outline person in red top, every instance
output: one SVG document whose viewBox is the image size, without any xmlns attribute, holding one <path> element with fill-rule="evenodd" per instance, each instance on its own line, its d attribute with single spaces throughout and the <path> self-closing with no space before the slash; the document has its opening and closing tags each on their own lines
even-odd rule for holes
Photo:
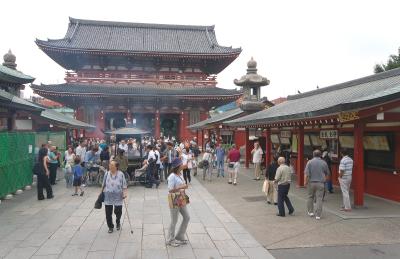
<svg viewBox="0 0 400 259">
<path fill-rule="evenodd" d="M 233 179 L 233 185 L 236 185 L 237 183 L 237 176 L 239 171 L 240 165 L 240 153 L 235 144 L 233 144 L 231 149 L 228 154 L 226 161 L 228 164 L 228 169 L 229 177 L 228 184 L 232 184 L 232 177 Z"/>
</svg>

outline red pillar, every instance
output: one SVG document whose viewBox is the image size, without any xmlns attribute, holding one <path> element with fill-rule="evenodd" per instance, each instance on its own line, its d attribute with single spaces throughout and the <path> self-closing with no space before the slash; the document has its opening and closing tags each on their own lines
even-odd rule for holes
<svg viewBox="0 0 400 259">
<path fill-rule="evenodd" d="M 158 109 L 155 114 L 155 121 L 154 119 L 155 126 L 154 124 L 155 130 L 155 137 L 156 139 L 160 138 L 160 115 Z"/>
<path fill-rule="evenodd" d="M 354 182 L 353 186 L 354 190 L 354 206 L 364 206 L 364 191 L 365 185 L 364 162 L 364 151 L 363 144 L 364 126 L 362 121 L 356 121 L 354 125 L 354 169 L 353 176 Z"/>
<path fill-rule="evenodd" d="M 271 160 L 272 144 L 270 138 L 271 134 L 271 130 L 272 129 L 268 128 L 266 130 L 266 142 L 265 159 L 265 163 L 267 167 L 271 164 Z"/>
<path fill-rule="evenodd" d="M 246 153 L 245 158 L 245 168 L 249 168 L 250 159 L 251 155 L 251 150 L 249 138 L 249 128 L 246 128 L 245 131 L 245 155 Z"/>
<path fill-rule="evenodd" d="M 298 147 L 297 162 L 298 187 L 304 187 L 304 128 L 303 126 L 299 126 L 298 134 Z"/>
<path fill-rule="evenodd" d="M 205 149 L 205 140 L 204 135 L 205 133 L 203 129 L 201 131 L 201 140 L 202 138 L 201 147 L 202 151 L 206 150 Z"/>
</svg>

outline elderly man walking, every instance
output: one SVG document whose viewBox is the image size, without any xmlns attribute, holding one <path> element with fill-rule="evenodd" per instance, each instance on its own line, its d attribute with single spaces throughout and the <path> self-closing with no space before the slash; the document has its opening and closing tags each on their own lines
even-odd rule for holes
<svg viewBox="0 0 400 259">
<path fill-rule="evenodd" d="M 289 167 L 285 164 L 285 159 L 284 157 L 280 157 L 279 156 L 278 161 L 279 166 L 276 172 L 275 179 L 274 183 L 278 185 L 278 212 L 277 216 L 284 217 L 285 217 L 285 212 L 284 203 L 286 203 L 287 208 L 288 206 L 289 215 L 292 215 L 294 213 L 294 209 L 288 197 L 288 193 L 290 188 L 291 178 L 291 171 Z"/>
<path fill-rule="evenodd" d="M 325 182 L 328 177 L 329 173 L 329 169 L 327 164 L 321 157 L 321 151 L 316 149 L 313 153 L 313 158 L 307 164 L 305 170 L 305 183 L 308 189 L 308 195 L 307 208 L 309 217 L 315 217 L 318 221 L 321 217 L 322 209 L 323 196 L 325 188 Z M 316 200 L 316 208 L 314 213 L 314 200 Z"/>
<path fill-rule="evenodd" d="M 349 156 L 348 151 L 344 148 L 341 152 L 342 158 L 340 162 L 339 169 L 339 181 L 342 192 L 343 198 L 343 206 L 341 210 L 347 212 L 351 211 L 351 206 L 349 194 L 350 187 L 352 179 L 353 161 Z"/>
</svg>

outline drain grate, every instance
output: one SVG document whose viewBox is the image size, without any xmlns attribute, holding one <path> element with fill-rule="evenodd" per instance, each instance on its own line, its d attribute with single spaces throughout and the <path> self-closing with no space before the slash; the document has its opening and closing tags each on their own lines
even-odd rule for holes
<svg viewBox="0 0 400 259">
<path fill-rule="evenodd" d="M 266 201 L 266 196 L 264 195 L 260 195 L 262 196 L 248 196 L 242 197 L 245 201 L 250 202 Z"/>
</svg>

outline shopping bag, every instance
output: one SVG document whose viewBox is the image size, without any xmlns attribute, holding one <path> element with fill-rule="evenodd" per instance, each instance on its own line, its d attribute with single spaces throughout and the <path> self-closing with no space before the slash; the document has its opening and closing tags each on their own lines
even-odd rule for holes
<svg viewBox="0 0 400 259">
<path fill-rule="evenodd" d="M 269 181 L 266 179 L 263 184 L 262 188 L 262 192 L 267 193 L 268 193 L 269 189 Z"/>
</svg>

